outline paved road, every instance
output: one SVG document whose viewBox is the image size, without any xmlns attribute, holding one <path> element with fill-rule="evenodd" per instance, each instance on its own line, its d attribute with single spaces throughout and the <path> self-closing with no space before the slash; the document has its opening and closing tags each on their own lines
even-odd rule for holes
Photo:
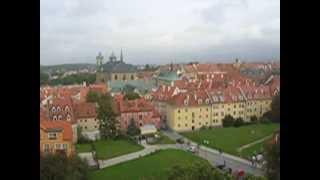
<svg viewBox="0 0 320 180">
<path fill-rule="evenodd" d="M 236 170 L 242 169 L 246 172 L 256 175 L 263 175 L 263 170 L 262 172 L 261 168 L 253 167 L 251 164 L 251 162 L 244 159 L 240 158 L 239 157 L 224 153 L 220 154 L 217 150 L 203 146 L 200 146 L 199 152 L 196 154 L 208 160 L 211 164 L 215 165 L 219 165 L 224 164 L 224 160 L 225 162 L 227 167 L 230 167 L 233 171 Z M 179 138 L 183 138 L 186 139 L 186 138 L 179 134 L 173 131 L 169 130 L 165 131 L 162 131 L 163 134 L 168 136 L 170 139 L 175 140 Z M 197 143 L 190 141 L 192 140 L 187 140 L 191 142 L 191 144 L 195 145 Z M 185 145 L 181 145 L 179 146 L 183 146 Z"/>
</svg>

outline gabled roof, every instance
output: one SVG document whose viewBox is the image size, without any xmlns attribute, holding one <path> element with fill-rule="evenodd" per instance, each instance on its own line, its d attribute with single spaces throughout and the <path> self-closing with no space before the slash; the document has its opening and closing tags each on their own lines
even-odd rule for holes
<svg viewBox="0 0 320 180">
<path fill-rule="evenodd" d="M 69 141 L 71 141 L 73 137 L 72 127 L 70 123 L 63 121 L 49 121 L 45 120 L 47 121 L 40 121 L 40 129 L 42 129 L 46 132 L 55 131 L 62 131 L 63 135 L 63 139 Z"/>
<path fill-rule="evenodd" d="M 77 118 L 96 118 L 97 114 L 96 109 L 96 105 L 95 103 L 91 103 L 83 102 L 85 103 L 81 103 L 75 104 L 74 108 L 75 114 Z"/>
</svg>

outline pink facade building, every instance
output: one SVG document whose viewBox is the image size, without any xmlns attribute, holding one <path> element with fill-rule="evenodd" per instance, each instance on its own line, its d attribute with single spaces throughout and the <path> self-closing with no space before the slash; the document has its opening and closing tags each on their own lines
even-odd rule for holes
<svg viewBox="0 0 320 180">
<path fill-rule="evenodd" d="M 125 100 L 122 98 L 116 98 L 117 103 L 118 107 L 118 111 L 120 116 L 120 125 L 122 130 L 126 130 L 131 120 L 135 120 L 134 121 L 137 127 L 140 127 L 149 124 L 155 125 L 155 127 L 159 129 L 161 125 L 160 116 L 160 115 L 155 109 L 153 105 L 148 101 L 143 98 L 138 99 L 134 100 Z"/>
</svg>

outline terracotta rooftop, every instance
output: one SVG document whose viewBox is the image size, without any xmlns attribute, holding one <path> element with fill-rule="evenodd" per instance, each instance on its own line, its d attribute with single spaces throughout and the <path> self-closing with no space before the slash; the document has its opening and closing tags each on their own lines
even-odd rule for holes
<svg viewBox="0 0 320 180">
<path fill-rule="evenodd" d="M 71 141 L 73 136 L 72 128 L 70 123 L 63 121 L 48 121 L 44 120 L 46 121 L 40 121 L 40 128 L 47 132 L 47 131 L 59 129 L 62 129 L 63 133 L 63 139 L 69 141 Z"/>
</svg>

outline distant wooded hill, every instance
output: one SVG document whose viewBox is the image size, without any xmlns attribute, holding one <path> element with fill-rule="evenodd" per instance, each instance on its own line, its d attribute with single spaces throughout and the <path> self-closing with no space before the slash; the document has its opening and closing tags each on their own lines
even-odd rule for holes
<svg viewBox="0 0 320 180">
<path fill-rule="evenodd" d="M 40 71 L 47 73 L 50 73 L 58 71 L 62 72 L 69 71 L 85 69 L 95 70 L 96 69 L 96 65 L 94 64 L 79 63 L 77 64 L 69 64 L 51 65 L 40 65 Z"/>
</svg>

